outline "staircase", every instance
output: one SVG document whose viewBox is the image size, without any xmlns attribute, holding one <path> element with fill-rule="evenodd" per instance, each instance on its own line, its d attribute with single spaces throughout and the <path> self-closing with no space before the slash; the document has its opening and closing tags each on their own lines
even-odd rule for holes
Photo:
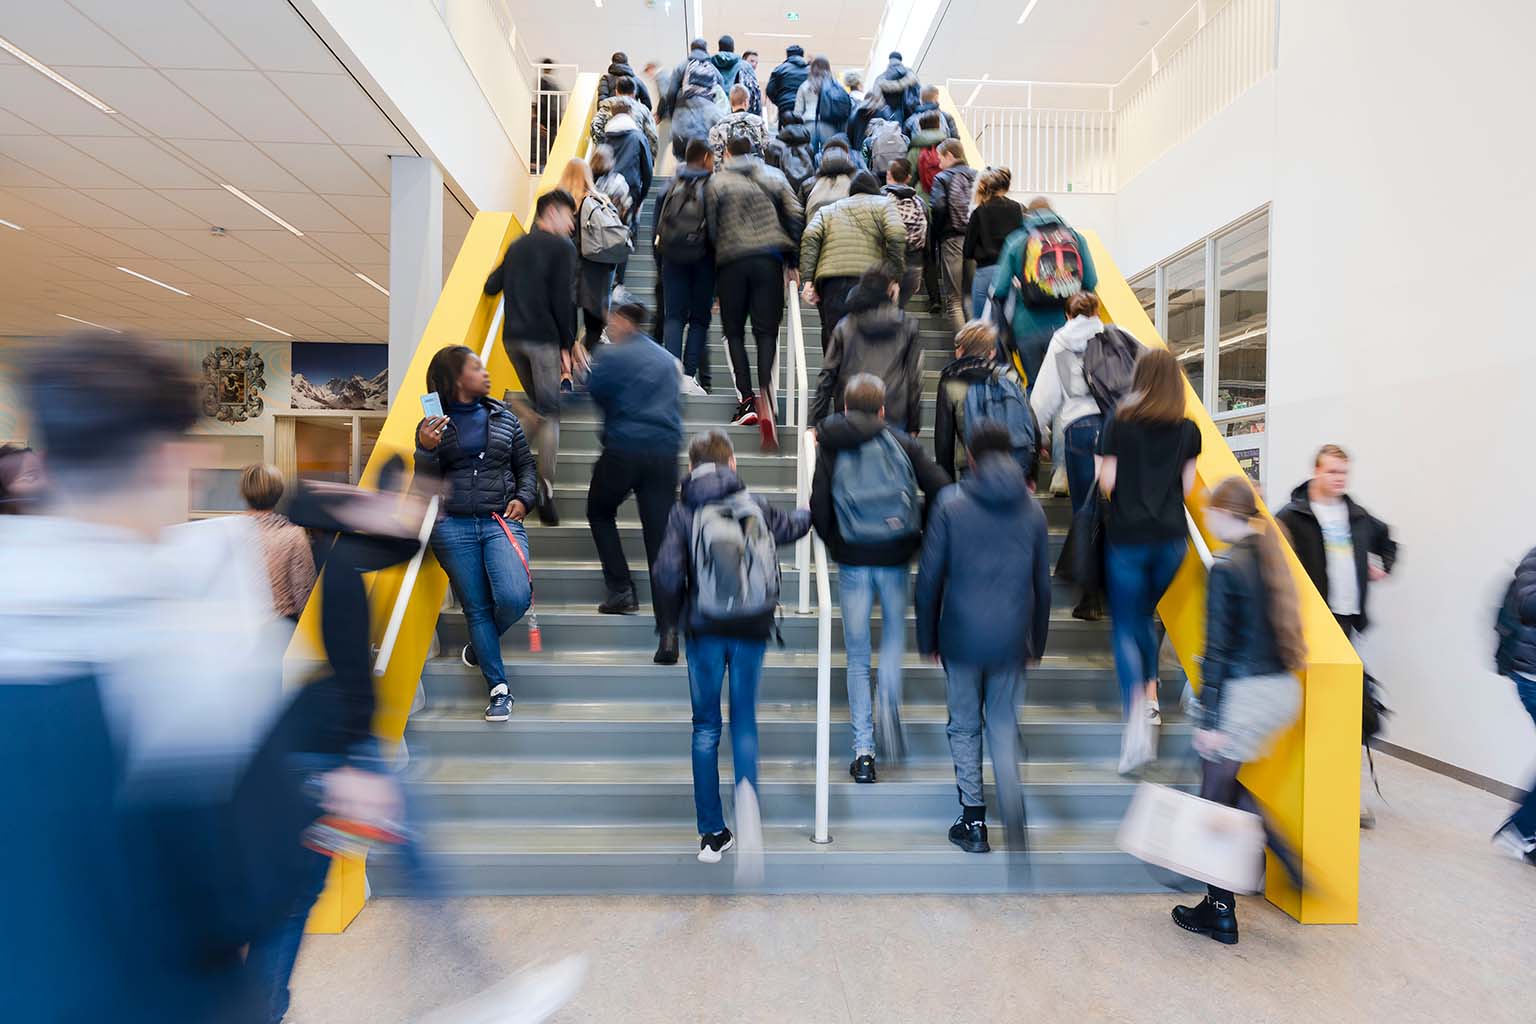
<svg viewBox="0 0 1536 1024">
<path fill-rule="evenodd" d="M 461 615 L 450 611 L 438 624 L 443 656 L 428 661 L 422 676 L 427 706 L 409 720 L 410 778 L 447 889 L 461 895 L 734 891 L 731 866 L 698 864 L 690 769 L 691 710 L 685 666 L 655 666 L 649 578 L 634 505 L 619 525 L 643 609 L 634 617 L 601 616 L 595 610 L 605 591 L 584 511 L 600 420 L 590 402 L 577 397 L 565 408 L 557 499 L 561 527 L 529 526 L 543 652 L 529 653 L 526 623 L 504 637 L 508 676 L 517 702 L 510 723 L 483 722 L 484 681 L 456 657 L 467 636 Z M 760 693 L 760 781 L 769 892 L 990 892 L 1007 886 L 1007 857 L 963 854 L 946 840 L 947 828 L 959 811 L 945 733 L 946 717 L 942 669 L 917 657 L 909 618 L 903 721 L 908 733 L 908 761 L 879 764 L 880 783 L 856 786 L 845 771 L 851 756 L 840 613 L 833 613 L 831 845 L 811 844 L 814 786 L 817 621 L 793 613 L 800 583 L 784 550 L 784 649 L 769 647 Z M 1115 850 L 1112 837 L 1136 783 L 1115 774 L 1121 727 L 1107 625 L 1071 619 L 1072 594 L 1057 586 L 1047 657 L 1029 676 L 1019 715 L 1034 887 L 1043 891 L 1144 891 L 1159 888 L 1142 864 Z M 788 509 L 795 503 L 795 443 L 785 435 L 781 455 L 759 455 L 756 427 L 730 428 L 741 476 L 753 491 Z M 713 395 L 682 400 L 687 435 L 725 423 L 735 405 L 717 315 L 711 333 Z M 1187 785 L 1189 732 L 1176 707 L 1182 676 L 1164 681 L 1160 761 L 1149 777 Z M 937 372 L 952 356 L 952 336 L 941 319 L 917 309 L 927 350 L 923 440 L 931 445 Z M 650 240 L 658 180 L 642 214 L 639 247 L 628 265 L 627 285 L 651 302 L 657 275 Z M 404 893 L 399 863 L 386 852 L 369 861 L 376 894 Z M 1055 557 L 1071 516 L 1067 498 L 1043 497 Z M 804 325 L 812 385 L 820 365 L 818 312 L 807 306 Z M 729 729 L 722 736 L 722 786 L 730 791 Z M 995 850 L 1003 847 L 1001 827 L 992 832 Z M 989 811 L 997 812 L 988 769 Z"/>
</svg>

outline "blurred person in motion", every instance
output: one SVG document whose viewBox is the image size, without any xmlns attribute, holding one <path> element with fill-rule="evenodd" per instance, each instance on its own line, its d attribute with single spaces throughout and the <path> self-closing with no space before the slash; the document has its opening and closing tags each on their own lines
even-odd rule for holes
<svg viewBox="0 0 1536 1024">
<path fill-rule="evenodd" d="M 847 311 L 834 330 L 820 370 L 811 409 L 811 423 L 817 424 L 843 405 L 845 390 L 854 378 L 864 373 L 881 380 L 886 419 L 897 429 L 916 438 L 921 426 L 922 376 L 921 363 L 922 351 L 917 317 L 904 313 L 895 302 L 900 291 L 897 282 L 878 266 L 862 274 L 848 294 Z"/>
<path fill-rule="evenodd" d="M 851 149 L 869 156 L 870 148 L 866 145 L 871 130 L 876 121 L 885 121 L 899 134 L 905 116 L 903 112 L 903 94 L 905 86 L 897 81 L 883 80 L 857 103 L 849 121 L 847 135 Z M 901 146 L 901 155 L 905 153 L 905 146 Z M 884 165 L 877 172 L 884 173 Z"/>
<path fill-rule="evenodd" d="M 1496 662 L 1498 670 L 1514 683 L 1518 697 L 1528 714 L 1536 721 L 1536 549 L 1532 549 L 1520 562 L 1508 587 L 1497 618 L 1498 644 Z M 1502 824 L 1492 837 L 1497 849 L 1536 866 L 1536 784 L 1532 784 L 1515 813 Z"/>
<path fill-rule="evenodd" d="M 728 356 L 739 400 L 730 423 L 759 426 L 764 452 L 779 448 L 773 401 L 779 329 L 785 307 L 786 288 L 799 279 L 796 269 L 804 223 L 802 208 L 783 176 L 752 155 L 750 141 L 739 136 L 729 142 L 727 164 L 713 175 L 705 191 L 705 210 L 709 236 L 716 258 L 716 286 Z M 756 348 L 757 378 L 755 386 L 745 341 L 749 317 Z"/>
<path fill-rule="evenodd" d="M 748 49 L 742 53 L 742 60 L 753 69 L 754 75 L 759 71 L 759 55 L 757 51 Z"/>
<path fill-rule="evenodd" d="M 959 138 L 953 117 L 941 109 L 939 103 L 939 88 L 935 85 L 929 85 L 922 88 L 920 94 L 920 101 L 914 110 L 908 115 L 903 124 L 904 133 L 910 138 L 915 135 L 920 128 L 920 118 L 930 111 L 938 113 L 941 119 L 939 125 L 949 138 Z"/>
<path fill-rule="evenodd" d="M 630 64 L 627 55 L 621 51 L 615 51 L 611 57 L 611 62 L 606 72 L 599 78 L 597 96 L 600 103 L 615 95 L 622 95 L 621 85 L 626 78 L 635 86 L 634 92 L 638 97 L 640 105 L 649 110 L 654 106 L 642 79 Z"/>
<path fill-rule="evenodd" d="M 877 596 L 883 624 L 878 675 L 882 754 L 895 760 L 901 757 L 900 707 L 909 585 L 909 564 L 921 544 L 925 495 L 928 508 L 951 481 L 915 440 L 886 420 L 887 388 L 877 375 L 859 372 L 840 390 L 843 413 L 824 418 L 816 428 L 819 450 L 810 500 L 814 526 L 838 568 L 839 601 L 842 610 L 847 661 L 846 680 L 853 736 L 853 760 L 848 771 L 857 784 L 877 781 L 875 713 L 870 694 L 871 616 Z"/>
<path fill-rule="evenodd" d="M 801 185 L 801 193 L 804 203 L 807 222 L 822 208 L 849 196 L 853 179 L 859 170 L 846 143 L 838 138 L 827 142 L 820 150 L 817 166 L 814 174 Z"/>
<path fill-rule="evenodd" d="M 863 88 L 863 78 L 861 73 L 854 69 L 849 69 L 842 74 L 842 85 L 847 92 L 851 101 L 856 105 L 861 103 L 867 98 Z"/>
<path fill-rule="evenodd" d="M 1010 432 L 1000 424 L 980 423 L 972 430 L 968 453 L 972 471 L 968 479 L 945 490 L 932 511 L 920 555 L 915 604 L 918 645 L 922 656 L 940 661 L 944 667 L 949 718 L 947 730 L 962 811 L 949 831 L 949 840 L 970 854 L 990 852 L 982 772 L 982 734 L 985 729 L 1010 849 L 1023 852 L 1025 840 L 1023 795 L 1019 784 L 1016 707 L 1023 695 L 1025 669 L 1037 665 L 1045 649 L 1050 618 L 1051 588 L 1047 523 L 1013 455 Z"/>
<path fill-rule="evenodd" d="M 571 158 L 561 176 L 559 188 L 571 196 L 575 205 L 573 236 L 578 259 L 575 293 L 576 304 L 581 314 L 583 333 L 580 343 L 572 346 L 568 356 L 570 369 L 584 373 L 591 352 L 601 343 L 617 264 L 628 256 L 613 259 L 603 247 L 607 237 L 605 228 L 624 221 L 622 212 L 605 193 L 596 187 L 591 166 L 583 159 Z"/>
<path fill-rule="evenodd" d="M 803 280 L 802 299 L 821 308 L 821 351 L 827 353 L 835 330 L 849 312 L 852 294 L 862 274 L 872 269 L 881 270 L 898 279 L 904 267 L 907 237 L 894 199 L 882 192 L 879 180 L 865 170 L 851 178 L 848 197 L 821 206 L 810 218 L 800 243 L 800 268 Z M 827 153 L 839 152 L 829 147 Z"/>
<path fill-rule="evenodd" d="M 735 54 L 735 42 L 732 36 L 724 35 L 718 39 L 716 54 L 711 57 L 712 62 L 720 74 L 722 87 L 729 97 L 736 86 L 740 85 L 746 93 L 742 109 L 760 117 L 763 112 L 761 87 L 757 79 L 755 63 Z M 732 97 L 732 109 L 736 109 Z"/>
<path fill-rule="evenodd" d="M 933 228 L 939 264 L 942 305 L 957 333 L 966 321 L 965 308 L 971 292 L 971 265 L 966 254 L 966 245 L 973 195 L 977 190 L 978 173 L 966 163 L 963 148 L 958 140 L 946 139 L 937 148 L 940 171 L 933 179 L 930 195 Z"/>
<path fill-rule="evenodd" d="M 1392 572 L 1397 558 L 1397 546 L 1386 524 L 1369 513 L 1348 495 L 1350 458 L 1342 447 L 1329 443 L 1321 447 L 1314 458 L 1314 477 L 1292 489 L 1290 500 L 1275 517 L 1284 528 L 1302 566 L 1328 604 L 1338 624 L 1352 644 L 1371 625 L 1366 610 L 1370 584 L 1384 580 Z M 1364 720 L 1379 719 L 1373 705 L 1377 698 L 1374 679 L 1367 673 L 1363 690 Z M 1363 828 L 1375 827 L 1375 815 L 1369 808 L 1362 808 L 1360 822 Z M 1372 737 L 1363 734 L 1363 742 Z"/>
<path fill-rule="evenodd" d="M 805 184 L 815 174 L 816 160 L 811 144 L 811 131 L 790 108 L 780 115 L 777 136 L 768 142 L 764 151 L 765 164 L 781 172 L 797 195 L 801 194 Z"/>
<path fill-rule="evenodd" d="M 935 110 L 918 115 L 917 129 L 909 134 L 909 149 L 907 158 L 914 171 L 913 183 L 927 201 L 930 197 L 933 182 L 942 168 L 938 146 L 951 137 L 941 128 L 939 112 Z"/>
<path fill-rule="evenodd" d="M 888 56 L 888 66 L 877 76 L 876 84 L 882 87 L 889 82 L 901 85 L 900 107 L 903 119 L 912 115 L 917 109 L 923 91 L 917 74 L 903 63 L 902 53 L 893 50 Z"/>
<path fill-rule="evenodd" d="M 658 117 L 671 119 L 671 142 L 675 158 L 680 162 L 685 159 L 687 143 L 693 139 L 707 140 L 712 126 L 725 115 L 725 87 L 720 72 L 710 57 L 706 41 L 700 37 L 691 40 L 689 54 L 670 76 L 670 85 L 663 97 Z"/>
<path fill-rule="evenodd" d="M 457 344 L 435 352 L 427 370 L 426 389 L 438 395 L 445 415 L 421 419 L 416 430 L 415 465 L 418 473 L 442 479 L 446 492 L 431 537 L 432 550 L 447 575 L 465 616 L 469 642 L 460 651 L 465 666 L 478 667 L 488 687 L 489 702 L 484 715 L 486 722 L 507 722 L 514 702 L 507 679 L 501 648 L 501 636 L 525 615 L 532 603 L 529 539 L 523 523 L 538 494 L 535 462 L 519 419 L 510 409 L 490 396 L 490 374 L 471 349 Z"/>
<path fill-rule="evenodd" d="M 709 142 L 717 162 L 724 160 L 726 146 L 733 138 L 742 137 L 749 139 L 752 144 L 751 154 L 763 158 L 769 138 L 769 132 L 762 117 L 748 109 L 749 92 L 745 86 L 738 84 L 732 86 L 729 93 L 731 113 L 719 121 L 710 129 Z"/>
<path fill-rule="evenodd" d="M 614 95 L 600 101 L 591 126 L 591 139 L 594 146 L 608 142 L 607 135 L 608 122 L 615 116 L 614 104 L 621 99 L 631 104 L 628 112 L 643 134 L 651 155 L 659 153 L 657 129 L 654 116 L 648 107 L 638 101 L 636 80 L 625 77 L 617 82 Z"/>
<path fill-rule="evenodd" d="M 1200 797 L 1258 815 L 1265 822 L 1266 842 L 1298 889 L 1302 884 L 1300 863 L 1292 849 L 1273 828 L 1253 796 L 1236 778 L 1244 764 L 1264 757 L 1280 733 L 1296 721 L 1301 711 L 1302 691 L 1295 673 L 1304 666 L 1306 654 L 1296 590 L 1275 527 L 1265 525 L 1248 479 L 1234 476 L 1215 487 L 1205 513 L 1205 524 L 1219 541 L 1231 545 L 1216 558 L 1208 577 L 1206 636 L 1193 744 L 1202 761 Z M 1173 908 L 1173 920 L 1182 928 L 1230 945 L 1239 941 L 1233 892 L 1212 885 L 1201 904 Z"/>
<path fill-rule="evenodd" d="M 1038 375 L 1052 336 L 1067 321 L 1066 301 L 1073 295 L 1097 290 L 1098 275 L 1085 239 L 1055 212 L 1046 198 L 1037 197 L 1028 204 L 1021 227 L 1008 237 L 998 260 L 990 294 L 1005 310 L 1011 293 L 1015 298 L 1010 326 L 1012 347 L 1031 387 Z"/>
<path fill-rule="evenodd" d="M 662 549 L 652 569 L 653 596 L 685 633 L 692 711 L 692 771 L 701 863 L 717 863 L 736 841 L 725 822 L 720 798 L 718 752 L 722 726 L 720 692 L 728 674 L 732 754 L 737 786 L 738 826 L 760 853 L 761 835 L 750 836 L 739 815 L 744 805 L 754 806 L 757 787 L 757 694 L 768 637 L 772 634 L 779 595 L 778 546 L 793 543 L 810 531 L 811 514 L 807 508 L 784 514 L 750 493 L 737 475 L 735 455 L 729 437 L 721 430 L 711 430 L 694 438 L 689 447 L 690 474 L 682 483 L 680 500 L 671 512 Z"/>
<path fill-rule="evenodd" d="M 1115 663 L 1127 725 L 1120 766 L 1122 774 L 1132 772 L 1145 763 L 1132 739 L 1147 726 L 1162 725 L 1158 695 L 1158 644 L 1152 616 L 1187 554 L 1188 540 L 1184 501 L 1195 485 L 1196 458 L 1202 450 L 1199 427 L 1185 415 L 1185 381 L 1175 356 L 1165 348 L 1144 351 L 1137 362 L 1131 391 L 1102 429 L 1097 462 L 1099 487 L 1106 498 L 1105 569 Z M 1145 723 L 1132 721 L 1132 715 L 1145 716 Z"/>
<path fill-rule="evenodd" d="M 780 127 L 784 124 L 784 114 L 795 111 L 798 90 L 809 76 L 809 65 L 804 56 L 804 48 L 798 44 L 787 45 L 785 58 L 770 74 L 765 91 L 768 99 L 777 109 Z"/>
<path fill-rule="evenodd" d="M 707 143 L 696 138 L 687 144 L 687 160 L 660 193 L 655 207 L 655 249 L 660 268 L 663 301 L 662 342 L 667 351 L 683 365 L 683 393 L 690 396 L 708 395 L 703 379 L 707 364 L 710 324 L 713 316 L 716 264 L 708 229 L 705 195 L 714 166 L 714 157 Z"/>
<path fill-rule="evenodd" d="M 829 58 L 819 55 L 810 62 L 807 76 L 797 89 L 794 110 L 806 125 L 811 126 L 813 146 L 818 154 L 833 136 L 845 130 L 852 111 L 852 99 L 833 74 Z"/>
<path fill-rule="evenodd" d="M 905 157 L 892 161 L 886 171 L 885 183 L 881 190 L 893 199 L 906 239 L 905 263 L 900 282 L 898 304 L 904 311 L 923 278 L 925 255 L 928 241 L 930 213 L 927 200 L 912 187 L 912 165 Z"/>
<path fill-rule="evenodd" d="M 579 261 L 572 239 L 578 202 L 568 190 L 556 189 L 537 198 L 533 229 L 511 243 L 501 263 L 492 272 L 485 286 L 486 295 L 504 295 L 503 341 L 524 392 L 518 411 L 537 445 L 538 477 L 534 500 L 542 523 L 559 525 L 552 493 L 558 461 L 562 357 L 568 354 L 584 365 L 587 353 L 576 341 L 572 303 Z M 575 175 L 585 188 L 589 177 L 583 163 Z"/>
<path fill-rule="evenodd" d="M 619 191 L 614 179 L 623 180 L 623 202 L 614 202 L 630 232 L 630 250 L 632 250 L 640 210 L 649 194 L 653 182 L 654 146 L 640 129 L 633 112 L 642 109 L 628 97 L 620 96 L 612 102 L 613 113 L 605 128 L 605 144 L 612 158 L 607 169 L 599 176 L 596 164 L 597 152 L 593 154 L 593 173 L 597 178 L 600 190 L 612 196 Z M 615 280 L 620 283 L 624 281 L 629 255 L 626 251 L 616 265 Z"/>
<path fill-rule="evenodd" d="M 296 623 L 316 581 L 316 568 L 307 533 L 276 509 L 284 494 L 285 487 L 281 472 L 273 465 L 255 464 L 246 467 L 241 474 L 240 490 L 247 507 L 247 512 L 257 529 L 272 594 L 274 611 L 279 616 Z"/>
<path fill-rule="evenodd" d="M 602 414 L 601 453 L 594 467 L 587 497 L 587 517 L 602 567 L 607 596 L 597 609 L 602 614 L 633 614 L 639 610 L 639 601 L 620 538 L 616 518 L 619 506 L 633 493 L 638 508 L 648 565 L 657 559 L 670 510 L 675 502 L 678 475 L 677 454 L 682 445 L 683 432 L 676 360 L 639 329 L 648 312 L 634 296 L 622 292 L 609 314 L 610 342 L 595 359 L 588 390 Z M 662 615 L 662 605 L 656 604 L 656 623 L 660 641 L 654 660 L 659 664 L 675 664 L 679 655 L 675 624 Z"/>
<path fill-rule="evenodd" d="M 1054 445 L 1061 453 L 1074 517 L 1089 498 L 1095 475 L 1095 454 L 1105 420 L 1085 378 L 1083 359 L 1088 342 L 1104 330 L 1097 297 L 1092 292 L 1082 292 L 1067 301 L 1068 322 L 1055 332 L 1031 391 L 1031 406 L 1042 431 L 1041 450 Z M 1075 617 L 1093 622 L 1102 618 L 1103 612 L 1098 593 L 1085 591 L 1073 611 Z"/>
<path fill-rule="evenodd" d="M 45 492 L 46 482 L 41 459 L 35 451 L 29 447 L 13 444 L 2 444 L 0 448 L 0 515 L 30 513 L 38 507 Z"/>
<path fill-rule="evenodd" d="M 959 481 L 969 473 L 966 451 L 971 433 L 981 421 L 992 420 L 1009 430 L 1015 446 L 1011 449 L 1032 490 L 1038 461 L 1036 425 L 1013 365 L 997 361 L 997 330 L 991 323 L 981 320 L 969 321 L 955 337 L 955 359 L 940 371 L 935 420 L 935 458 L 940 467 Z"/>
<path fill-rule="evenodd" d="M 985 314 L 1000 255 L 1008 237 L 1022 225 L 1023 208 L 1007 195 L 1011 185 L 1011 170 L 1004 168 L 987 168 L 977 177 L 970 215 L 966 223 L 963 246 L 963 259 L 975 263 L 969 295 L 969 316 L 981 319 Z"/>
</svg>

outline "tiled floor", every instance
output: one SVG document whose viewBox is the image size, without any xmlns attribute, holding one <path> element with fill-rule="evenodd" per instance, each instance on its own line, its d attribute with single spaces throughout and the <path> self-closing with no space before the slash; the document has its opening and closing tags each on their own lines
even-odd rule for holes
<svg viewBox="0 0 1536 1024">
<path fill-rule="evenodd" d="M 946 1021 L 1109 1022 L 1388 1022 L 1395 1024 L 1536 1022 L 1530 993 L 1536 961 L 1536 868 L 1497 856 L 1486 839 L 1507 809 L 1502 800 L 1390 758 L 1377 758 L 1387 805 L 1371 797 L 1380 825 L 1363 835 L 1361 924 L 1356 927 L 1301 927 L 1259 900 L 1241 901 L 1242 944 L 1230 948 L 1178 931 L 1167 917 L 1176 896 L 1092 897 L 938 897 L 540 898 L 463 900 L 452 903 L 453 929 L 406 901 L 378 900 L 342 935 L 308 939 L 295 978 L 294 1024 L 385 1024 L 409 1020 L 492 982 L 529 959 L 582 951 L 591 958 L 589 981 L 556 1022 L 804 1022 L 897 1024 Z"/>
</svg>

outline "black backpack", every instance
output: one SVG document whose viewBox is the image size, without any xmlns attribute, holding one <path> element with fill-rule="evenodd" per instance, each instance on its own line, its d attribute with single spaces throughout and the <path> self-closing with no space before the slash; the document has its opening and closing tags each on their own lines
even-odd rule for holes
<svg viewBox="0 0 1536 1024">
<path fill-rule="evenodd" d="M 1495 668 L 1500 675 L 1507 676 L 1514 670 L 1514 650 L 1520 627 L 1520 622 L 1517 605 L 1517 581 L 1511 578 L 1502 601 L 1496 613 L 1495 620 L 1496 645 L 1495 652 Z"/>
<path fill-rule="evenodd" d="M 666 260 L 682 263 L 698 262 L 708 256 L 707 223 L 703 192 L 707 179 L 701 177 L 678 180 L 667 194 L 659 214 L 657 229 L 660 250 Z"/>
<path fill-rule="evenodd" d="M 1107 325 L 1104 330 L 1089 340 L 1083 354 L 1083 373 L 1085 382 L 1103 415 L 1108 416 L 1114 412 L 1125 395 L 1130 391 L 1136 363 L 1142 347 L 1131 335 L 1114 325 Z"/>
</svg>

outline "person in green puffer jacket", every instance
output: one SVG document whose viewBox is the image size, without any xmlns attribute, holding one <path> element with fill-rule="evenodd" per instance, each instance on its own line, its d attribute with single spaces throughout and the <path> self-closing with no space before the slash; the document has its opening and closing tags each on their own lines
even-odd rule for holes
<svg viewBox="0 0 1536 1024">
<path fill-rule="evenodd" d="M 1066 300 L 1040 305 L 1027 304 L 1021 295 L 1016 294 L 1011 319 L 1012 347 L 1018 354 L 1021 367 L 1031 387 L 1039 371 L 1053 334 L 1067 322 Z M 1022 226 L 1008 237 L 1003 247 L 990 293 L 999 303 L 1006 303 L 1010 292 L 1016 290 L 1024 274 L 1023 264 L 1031 230 L 1041 230 L 1058 224 L 1068 226 L 1043 197 L 1036 197 L 1027 207 Z M 1073 229 L 1082 261 L 1082 291 L 1093 292 L 1097 289 L 1098 279 L 1091 254 L 1081 233 Z"/>
<path fill-rule="evenodd" d="M 929 200 L 929 189 L 932 184 L 932 177 L 926 182 L 921 181 L 921 164 L 920 159 L 923 151 L 935 148 L 950 137 L 942 127 L 938 110 L 927 112 L 920 116 L 918 130 L 911 136 L 908 157 L 913 173 L 912 186 L 917 189 L 925 202 Z"/>
<path fill-rule="evenodd" d="M 820 304 L 822 344 L 825 353 L 834 328 L 848 310 L 848 295 L 861 274 L 872 268 L 880 268 L 899 279 L 906 262 L 906 234 L 893 198 L 882 193 L 879 180 L 865 170 L 852 177 L 849 196 L 818 209 L 802 236 L 800 252 L 805 301 Z"/>
</svg>

